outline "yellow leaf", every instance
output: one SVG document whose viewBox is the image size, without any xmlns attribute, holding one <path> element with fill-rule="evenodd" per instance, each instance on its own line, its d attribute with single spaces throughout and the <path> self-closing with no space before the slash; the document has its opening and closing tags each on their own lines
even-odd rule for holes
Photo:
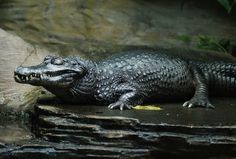
<svg viewBox="0 0 236 159">
<path fill-rule="evenodd" d="M 143 105 L 138 105 L 134 107 L 133 108 L 133 109 L 140 110 L 161 110 L 163 109 L 157 106 L 152 105 L 148 105 L 142 106 Z"/>
</svg>

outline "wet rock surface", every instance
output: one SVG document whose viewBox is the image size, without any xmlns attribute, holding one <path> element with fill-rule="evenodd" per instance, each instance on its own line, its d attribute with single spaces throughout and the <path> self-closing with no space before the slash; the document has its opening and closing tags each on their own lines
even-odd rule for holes
<svg viewBox="0 0 236 159">
<path fill-rule="evenodd" d="M 210 110 L 198 108 L 192 109 L 188 109 L 182 108 L 180 103 L 176 104 L 170 103 L 161 103 L 157 104 L 163 109 L 158 111 L 142 110 L 127 110 L 122 112 L 118 110 L 109 110 L 104 106 L 89 106 L 67 105 L 56 103 L 48 105 L 43 104 L 45 100 L 35 107 L 36 117 L 33 126 L 33 131 L 37 138 L 22 142 L 16 146 L 10 146 L 6 144 L 2 144 L 0 154 L 7 158 L 14 157 L 18 158 L 27 156 L 37 158 L 43 157 L 50 158 L 71 158 L 75 157 L 84 158 L 88 157 L 95 158 L 141 158 L 188 157 L 193 156 L 196 158 L 209 158 L 236 157 L 236 126 L 234 112 L 236 108 L 235 99 L 229 98 L 222 99 L 214 99 L 212 103 L 216 105 L 216 110 Z"/>
</svg>

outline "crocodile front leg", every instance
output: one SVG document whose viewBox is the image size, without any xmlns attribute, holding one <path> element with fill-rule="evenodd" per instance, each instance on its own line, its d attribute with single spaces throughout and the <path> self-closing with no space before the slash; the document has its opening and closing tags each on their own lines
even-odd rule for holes
<svg viewBox="0 0 236 159">
<path fill-rule="evenodd" d="M 120 110 L 127 109 L 132 109 L 133 107 L 134 106 L 143 103 L 144 96 L 140 93 L 139 94 L 138 90 L 128 84 L 122 84 L 118 86 L 114 93 L 117 94 L 121 94 L 119 98 L 116 102 L 109 105 L 108 108 L 110 109 L 114 109 L 119 108 Z"/>
<path fill-rule="evenodd" d="M 210 102 L 208 96 L 208 87 L 207 82 L 205 77 L 200 70 L 197 70 L 197 68 L 193 68 L 192 71 L 195 89 L 195 93 L 193 97 L 188 101 L 187 101 L 182 105 L 185 107 L 190 107 L 188 108 L 195 107 L 201 107 L 210 108 L 214 108 L 214 107 Z"/>
</svg>

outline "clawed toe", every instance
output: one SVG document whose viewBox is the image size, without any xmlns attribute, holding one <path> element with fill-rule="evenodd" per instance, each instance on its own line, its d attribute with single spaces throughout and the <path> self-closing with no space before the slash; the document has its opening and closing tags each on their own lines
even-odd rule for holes
<svg viewBox="0 0 236 159">
<path fill-rule="evenodd" d="M 186 107 L 190 108 L 195 107 L 201 107 L 214 109 L 215 108 L 207 99 L 203 100 L 199 100 L 191 99 L 190 101 L 186 101 L 183 105 L 183 107 Z"/>
<path fill-rule="evenodd" d="M 184 107 L 188 107 L 189 108 L 193 107 L 193 104 L 190 102 L 188 101 L 184 103 L 183 106 Z"/>
<path fill-rule="evenodd" d="M 114 103 L 113 103 L 108 106 L 109 109 L 117 109 L 117 108 L 121 110 L 121 111 L 125 109 L 131 109 L 134 107 L 131 105 L 129 105 L 125 103 L 119 101 Z"/>
</svg>

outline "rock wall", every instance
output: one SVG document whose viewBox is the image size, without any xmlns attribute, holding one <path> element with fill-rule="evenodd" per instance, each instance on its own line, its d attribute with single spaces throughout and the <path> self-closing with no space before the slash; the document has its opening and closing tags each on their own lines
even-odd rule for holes
<svg viewBox="0 0 236 159">
<path fill-rule="evenodd" d="M 202 0 L 191 0 L 187 1 L 181 0 L 160 0 L 156 1 L 150 0 L 121 0 L 117 1 L 109 0 L 43 0 L 39 1 L 17 0 L 1 1 L 1 11 L 2 15 L 0 19 L 3 28 L 14 31 L 24 39 L 30 42 L 47 46 L 53 50 L 67 54 L 71 52 L 76 54 L 81 51 L 89 52 L 103 49 L 100 45 L 105 46 L 114 44 L 117 45 L 151 45 L 169 47 L 177 46 L 182 47 L 196 47 L 200 35 L 206 35 L 216 40 L 227 39 L 235 43 L 236 41 L 236 30 L 235 11 L 229 15 L 217 1 L 213 0 L 206 1 Z"/>
<path fill-rule="evenodd" d="M 42 58 L 49 52 L 44 49 L 31 45 L 27 43 L 19 37 L 15 35 L 9 33 L 1 29 L 0 30 L 0 86 L 0 109 L 3 109 L 3 106 L 6 106 L 14 108 L 23 110 L 27 107 L 35 102 L 39 93 L 40 88 L 32 87 L 33 86 L 19 84 L 15 82 L 13 77 L 15 68 L 20 65 L 28 65 L 37 63 L 41 62 Z"/>
</svg>

